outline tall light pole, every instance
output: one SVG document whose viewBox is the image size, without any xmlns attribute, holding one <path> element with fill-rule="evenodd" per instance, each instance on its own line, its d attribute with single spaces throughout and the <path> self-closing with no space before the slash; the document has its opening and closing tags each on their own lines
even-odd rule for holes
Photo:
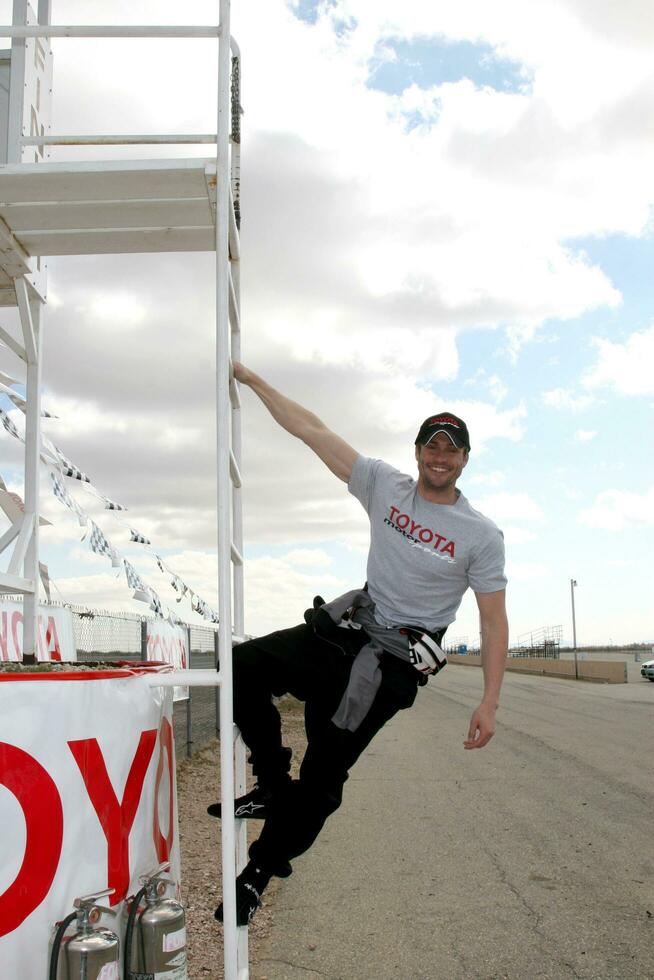
<svg viewBox="0 0 654 980">
<path fill-rule="evenodd" d="M 578 679 L 578 670 L 577 652 L 576 631 L 575 608 L 574 594 L 574 590 L 578 583 L 575 579 L 570 579 L 572 616 L 573 636 L 574 664 L 575 662 L 575 678 Z"/>
</svg>

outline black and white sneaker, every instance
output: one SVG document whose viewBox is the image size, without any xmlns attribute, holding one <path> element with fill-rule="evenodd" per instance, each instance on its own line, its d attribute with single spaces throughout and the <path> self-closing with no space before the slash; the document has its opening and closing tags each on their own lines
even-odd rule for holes
<svg viewBox="0 0 654 980">
<path fill-rule="evenodd" d="M 237 926 L 248 926 L 261 904 L 261 895 L 272 877 L 271 873 L 257 866 L 254 861 L 250 861 L 236 879 L 236 912 Z M 218 921 L 223 922 L 223 902 L 215 910 L 214 916 Z"/>
<path fill-rule="evenodd" d="M 239 798 L 235 799 L 235 809 L 234 814 L 236 819 L 266 819 L 269 814 L 269 808 L 273 793 L 256 785 L 251 791 Z M 207 814 L 221 819 L 222 813 L 222 805 L 220 801 L 207 806 Z"/>
</svg>

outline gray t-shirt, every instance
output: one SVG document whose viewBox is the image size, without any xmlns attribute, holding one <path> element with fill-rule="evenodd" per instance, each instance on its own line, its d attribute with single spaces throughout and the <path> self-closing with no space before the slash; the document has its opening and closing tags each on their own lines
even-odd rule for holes
<svg viewBox="0 0 654 980">
<path fill-rule="evenodd" d="M 376 618 L 384 626 L 415 625 L 434 631 L 453 622 L 464 594 L 469 587 L 482 594 L 505 589 L 503 534 L 493 522 L 471 507 L 464 495 L 460 493 L 454 505 L 433 504 L 418 494 L 416 481 L 383 461 L 359 456 L 355 462 L 348 486 L 349 491 L 360 501 L 370 518 L 371 540 L 367 569 L 368 591 L 376 606 Z"/>
</svg>

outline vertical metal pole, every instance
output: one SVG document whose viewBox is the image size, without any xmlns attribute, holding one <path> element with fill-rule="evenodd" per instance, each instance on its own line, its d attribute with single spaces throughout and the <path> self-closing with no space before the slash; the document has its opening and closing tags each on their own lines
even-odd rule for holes
<svg viewBox="0 0 654 980">
<path fill-rule="evenodd" d="M 238 45 L 232 41 L 232 46 L 236 53 L 231 61 L 232 73 L 231 104 L 231 144 L 230 181 L 237 229 L 240 233 L 240 109 L 241 75 L 241 60 Z M 244 568 L 242 563 L 235 563 L 233 572 L 234 590 L 234 624 L 236 635 L 243 637 L 245 632 L 244 619 Z M 234 527 L 233 534 L 235 547 L 243 555 L 242 489 L 234 485 L 232 489 L 232 507 Z M 242 432 L 240 407 L 234 407 L 231 414 L 232 448 L 237 465 L 242 476 Z M 231 255 L 230 270 L 234 291 L 235 303 L 240 325 L 241 308 L 240 295 L 240 247 L 239 256 Z M 238 329 L 231 330 L 231 360 L 241 360 L 241 324 Z"/>
<path fill-rule="evenodd" d="M 188 686 L 188 695 L 186 703 L 186 755 L 189 760 L 192 756 L 193 735 L 192 726 L 192 696 L 193 688 Z"/>
<path fill-rule="evenodd" d="M 22 160 L 22 147 L 19 141 L 22 134 L 22 127 L 25 78 L 26 38 L 13 38 L 11 46 L 10 81 L 6 158 L 7 164 L 19 164 Z M 12 22 L 14 26 L 24 26 L 27 22 L 27 0 L 13 0 L 13 9 Z"/>
<path fill-rule="evenodd" d="M 577 584 L 576 580 L 572 579 L 570 580 L 571 594 L 572 620 L 573 632 L 573 645 L 575 669 L 575 678 L 578 679 L 578 665 L 577 652 L 576 629 L 575 608 L 574 589 Z"/>
<path fill-rule="evenodd" d="M 192 696 L 193 688 L 189 686 L 186 707 L 186 756 L 190 759 L 192 755 L 193 736 L 192 723 Z M 187 638 L 189 655 L 188 662 L 188 668 L 192 669 L 191 656 L 191 628 L 187 625 Z"/>
<path fill-rule="evenodd" d="M 229 214 L 230 48 L 230 0 L 220 0 L 220 25 L 218 79 L 216 248 L 216 366 L 218 542 L 219 636 L 221 658 L 220 719 L 221 798 L 222 808 L 222 872 L 224 923 L 224 980 L 238 980 L 238 962 L 235 887 L 234 752 L 232 681 L 231 522 L 231 482 L 229 465 L 230 437 L 229 363 L 230 359 L 228 225 Z"/>
<path fill-rule="evenodd" d="M 237 319 L 231 326 L 231 360 L 240 360 L 241 349 L 240 254 L 240 230 L 241 222 L 240 199 L 240 165 L 241 59 L 238 44 L 231 38 L 230 43 L 233 56 L 231 60 L 231 148 L 230 171 L 231 197 L 233 204 L 236 233 L 239 237 L 238 249 L 232 249 L 230 255 L 230 272 L 233 288 Z M 240 561 L 233 566 L 234 624 L 236 634 L 241 637 L 245 635 L 244 612 L 244 566 Z M 232 490 L 233 540 L 239 553 L 243 557 L 243 532 L 242 489 L 234 484 Z M 246 753 L 243 741 L 240 737 L 236 740 L 234 753 L 235 767 L 235 795 L 240 796 L 246 792 Z M 231 415 L 232 449 L 239 471 L 242 477 L 242 432 L 240 407 L 233 405 Z M 236 869 L 239 873 L 247 863 L 248 847 L 246 821 L 240 821 L 236 831 Z M 237 959 L 240 977 L 243 965 L 248 963 L 248 929 L 239 929 Z"/>
<path fill-rule="evenodd" d="M 28 356 L 26 398 L 25 489 L 25 521 L 29 520 L 31 513 L 35 515 L 32 537 L 23 562 L 23 576 L 34 581 L 34 595 L 25 594 L 23 608 L 23 643 L 22 654 L 24 663 L 33 663 L 36 658 L 36 637 L 39 589 L 38 554 L 38 536 L 39 532 L 38 509 L 39 472 L 38 459 L 40 435 L 40 356 L 40 315 L 34 318 L 35 339 L 37 348 L 36 366 Z M 10 164 L 20 163 L 22 155 L 19 140 L 22 130 L 22 122 L 25 80 L 25 38 L 13 38 L 11 47 L 10 80 L 7 137 L 4 159 Z M 12 21 L 15 26 L 26 24 L 27 16 L 26 0 L 13 0 Z"/>
<path fill-rule="evenodd" d="M 218 642 L 218 631 L 216 630 L 213 635 L 213 658 L 217 671 L 220 667 L 220 648 Z M 214 688 L 216 701 L 216 736 L 220 735 L 220 687 Z"/>
<path fill-rule="evenodd" d="M 41 386 L 43 318 L 41 301 L 30 302 L 35 344 L 35 358 L 27 351 L 25 462 L 25 520 L 33 521 L 32 535 L 25 555 L 23 574 L 25 578 L 33 580 L 34 592 L 24 595 L 23 648 L 23 662 L 32 663 L 36 660 L 37 631 L 40 583 L 39 570 L 39 524 L 40 454 Z"/>
<path fill-rule="evenodd" d="M 141 646 L 140 657 L 142 662 L 146 662 L 148 658 L 147 651 L 147 621 L 144 617 L 141 620 Z"/>
</svg>

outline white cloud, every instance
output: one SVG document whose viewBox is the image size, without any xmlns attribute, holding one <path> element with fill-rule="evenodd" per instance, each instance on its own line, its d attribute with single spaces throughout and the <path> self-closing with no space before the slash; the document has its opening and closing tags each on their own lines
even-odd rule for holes
<svg viewBox="0 0 654 980">
<path fill-rule="evenodd" d="M 510 391 L 498 374 L 489 374 L 484 368 L 480 368 L 473 377 L 465 380 L 464 384 L 466 387 L 485 388 L 493 401 L 497 403 L 502 402 Z"/>
<path fill-rule="evenodd" d="M 410 376 L 425 375 L 436 379 L 447 380 L 457 377 L 459 364 L 454 332 L 438 331 L 431 329 L 413 330 L 400 324 L 387 327 L 361 326 L 351 325 L 343 313 L 337 318 L 327 309 L 308 317 L 307 330 L 298 335 L 296 324 L 288 324 L 272 316 L 266 328 L 277 342 L 285 339 L 298 361 L 355 367 L 368 373 L 395 376 L 400 372 L 408 372 Z"/>
<path fill-rule="evenodd" d="M 470 474 L 469 469 L 471 464 L 468 464 L 468 469 L 466 472 L 466 482 L 471 485 L 482 486 L 493 488 L 500 486 L 506 481 L 506 472 L 497 470 Z"/>
<path fill-rule="evenodd" d="M 246 632 L 258 635 L 302 621 L 303 611 L 310 605 L 313 595 L 326 592 L 332 596 L 344 591 L 350 584 L 328 569 L 331 564 L 329 556 L 321 549 L 293 549 L 281 557 L 265 556 L 250 559 L 245 563 Z M 56 584 L 66 601 L 84 603 L 110 610 L 125 610 L 142 613 L 146 607 L 132 598 L 123 573 L 118 579 L 109 573 L 99 571 L 94 574 L 58 578 Z M 215 553 L 188 550 L 164 556 L 165 564 L 213 607 L 217 609 L 217 563 Z M 170 585 L 170 576 L 161 574 L 151 556 L 137 554 L 129 557 L 138 572 L 176 614 L 191 622 L 201 622 L 192 612 L 187 598 L 178 605 L 175 600 L 177 594 Z M 72 557 L 77 564 L 102 568 L 108 565 L 107 560 L 81 547 L 73 550 Z"/>
<path fill-rule="evenodd" d="M 605 339 L 596 339 L 595 344 L 598 354 L 597 362 L 585 375 L 583 379 L 584 386 L 590 389 L 601 388 L 612 388 L 621 394 L 634 396 L 654 394 L 654 373 L 651 368 L 654 361 L 654 325 L 648 329 L 631 334 L 624 343 L 612 342 Z"/>
<path fill-rule="evenodd" d="M 91 321 L 104 321 L 113 332 L 119 334 L 123 332 L 132 330 L 136 327 L 144 324 L 147 314 L 147 309 L 139 297 L 126 292 L 116 291 L 117 292 L 96 293 L 87 308 L 79 311 Z"/>
<path fill-rule="evenodd" d="M 545 516 L 539 504 L 527 492 L 500 492 L 475 500 L 475 507 L 493 520 L 499 523 L 508 520 L 513 521 L 520 520 L 541 522 Z"/>
<path fill-rule="evenodd" d="M 303 568 L 307 567 L 320 568 L 328 567 L 333 564 L 333 560 L 323 549 L 295 549 L 283 555 L 282 560 L 292 566 Z"/>
<path fill-rule="evenodd" d="M 146 608 L 143 603 L 136 603 L 131 600 L 131 591 L 127 587 L 123 576 L 122 581 L 107 573 L 99 572 L 95 574 L 56 578 L 55 584 L 57 592 L 68 602 L 75 604 L 88 605 L 92 607 L 114 611 L 123 610 L 141 612 Z"/>
<path fill-rule="evenodd" d="M 592 506 L 580 512 L 579 519 L 582 523 L 592 527 L 613 531 L 620 531 L 632 525 L 654 525 L 654 487 L 642 494 L 628 491 L 606 490 L 598 494 Z"/>
<path fill-rule="evenodd" d="M 565 65 L 579 90 L 579 57 L 590 56 L 583 106 L 596 104 L 599 69 L 607 62 L 604 47 L 563 8 L 554 15 L 544 2 L 531 5 L 528 15 L 517 2 L 501 4 L 503 13 L 489 19 L 483 4 L 475 1 L 455 15 L 440 13 L 437 25 L 414 5 L 398 14 L 385 4 L 347 2 L 326 9 L 315 27 L 299 22 L 280 0 L 263 4 L 244 3 L 234 10 L 234 26 L 252 69 L 244 74 L 248 132 L 278 135 L 294 131 L 300 118 L 304 143 L 318 150 L 322 168 L 331 187 L 342 184 L 331 218 L 341 226 L 340 251 L 344 252 L 368 299 L 392 295 L 429 299 L 436 319 L 441 304 L 455 320 L 535 325 L 552 316 L 570 317 L 596 305 L 617 302 L 617 293 L 598 269 L 560 244 L 559 237 L 592 233 L 606 225 L 606 211 L 615 196 L 605 192 L 611 168 L 586 165 L 587 156 L 602 163 L 607 153 L 597 154 L 597 120 L 569 131 L 570 97 L 560 99 L 558 73 Z M 479 87 L 466 80 L 393 96 L 367 88 L 369 61 L 386 37 L 438 37 L 484 41 L 536 70 L 534 94 L 510 94 Z M 81 80 L 112 92 L 108 108 L 121 123 L 146 111 L 153 127 L 183 117 L 198 130 L 214 115 L 211 103 L 190 107 L 186 89 L 158 71 L 160 47 L 146 51 L 136 64 L 126 59 L 119 85 L 111 68 L 115 42 L 75 45 L 75 62 L 66 56 L 73 49 L 58 45 L 57 58 L 65 60 L 67 75 L 58 75 L 63 97 L 62 113 L 81 114 L 77 93 Z M 207 81 L 212 69 L 209 51 L 191 41 L 177 46 L 176 64 L 189 83 Z M 440 108 L 432 126 L 405 133 L 403 114 L 407 108 L 431 105 L 436 98 Z M 310 250 L 321 249 L 323 268 L 329 265 L 321 210 L 312 216 Z M 621 85 L 627 89 L 644 75 L 646 64 L 621 57 Z M 119 4 L 114 15 L 134 18 L 142 4 Z M 352 17 L 356 27 L 344 34 L 335 30 L 335 22 Z M 82 11 L 79 3 L 60 3 L 62 13 Z M 212 18 L 213 5 L 199 4 L 195 10 Z M 630 180 L 627 191 L 634 197 L 644 185 Z M 278 59 L 278 50 L 294 50 L 294 59 Z M 564 46 L 552 23 L 557 22 L 568 40 Z M 159 4 L 162 19 L 175 7 Z M 360 119 L 366 118 L 366 139 L 361 139 Z M 411 180 L 397 180 L 397 174 L 411 174 Z M 587 179 L 580 185 L 576 167 Z"/>
<path fill-rule="evenodd" d="M 537 535 L 526 527 L 518 527 L 511 525 L 502 525 L 502 529 L 506 544 L 510 546 L 523 544 L 535 540 Z"/>
<path fill-rule="evenodd" d="M 517 583 L 543 577 L 549 573 L 548 567 L 542 563 L 534 562 L 512 562 L 510 559 L 507 563 L 507 577 L 510 583 L 512 582 Z"/>
<path fill-rule="evenodd" d="M 588 430 L 580 429 L 575 432 L 575 440 L 582 443 L 591 441 L 597 436 L 598 432 L 595 430 Z"/>
<path fill-rule="evenodd" d="M 347 582 L 337 576 L 321 570 L 311 573 L 282 558 L 264 556 L 247 561 L 246 567 L 246 592 L 248 599 L 248 614 L 246 620 L 246 630 L 250 633 L 259 635 L 302 622 L 304 610 L 311 605 L 311 598 L 326 591 L 336 596 L 349 587 Z"/>
<path fill-rule="evenodd" d="M 454 401 L 449 406 L 459 417 L 464 418 L 470 431 L 472 451 L 477 452 L 487 449 L 487 443 L 492 439 L 502 438 L 514 442 L 520 442 L 524 436 L 524 426 L 523 421 L 527 415 L 527 411 L 523 404 L 515 408 L 502 410 L 491 404 L 480 401 Z"/>
<path fill-rule="evenodd" d="M 509 389 L 499 377 L 498 375 L 492 375 L 488 380 L 489 391 L 494 400 L 497 402 L 503 401 L 506 397 L 508 395 Z"/>
<path fill-rule="evenodd" d="M 558 388 L 544 392 L 542 397 L 543 403 L 551 407 L 564 411 L 580 412 L 585 410 L 593 404 L 595 400 L 593 396 L 585 394 L 578 395 L 571 391 L 563 388 Z"/>
<path fill-rule="evenodd" d="M 44 426 L 44 430 L 50 439 L 61 448 L 60 441 L 68 435 L 80 436 L 90 434 L 100 439 L 105 432 L 126 433 L 130 427 L 130 421 L 115 410 L 117 406 L 103 405 L 93 401 L 55 394 L 47 396 L 47 408 L 57 417 L 56 421 L 47 422 Z"/>
</svg>

